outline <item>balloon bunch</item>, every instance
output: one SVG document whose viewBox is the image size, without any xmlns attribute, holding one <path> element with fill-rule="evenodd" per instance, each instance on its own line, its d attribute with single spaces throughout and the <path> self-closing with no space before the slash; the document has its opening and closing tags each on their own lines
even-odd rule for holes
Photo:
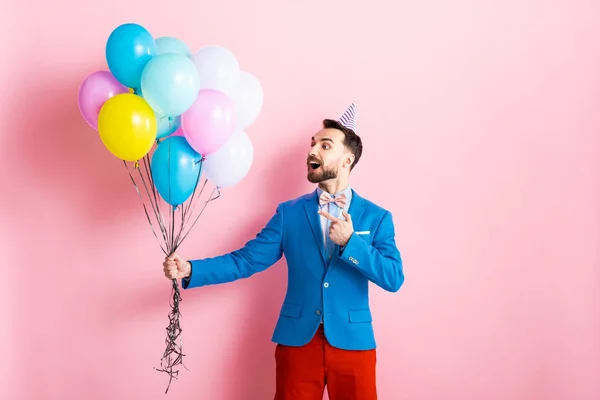
<svg viewBox="0 0 600 400">
<path fill-rule="evenodd" d="M 148 30 L 138 24 L 128 23 L 119 26 L 111 32 L 106 44 L 106 58 L 108 69 L 94 72 L 86 77 L 79 88 L 78 99 L 79 109 L 85 121 L 98 133 L 103 144 L 113 155 L 122 160 L 141 201 L 150 226 L 166 256 L 176 251 L 195 224 L 209 202 L 219 197 L 220 189 L 233 186 L 246 177 L 253 160 L 253 145 L 245 130 L 258 118 L 263 102 L 263 91 L 260 83 L 253 75 L 240 69 L 237 59 L 229 50 L 220 46 L 206 46 L 192 54 L 185 43 L 174 37 L 153 37 Z M 170 374 L 168 392 L 171 380 L 179 374 L 173 368 L 182 363 L 183 354 L 178 340 L 181 334 L 179 304 L 181 298 L 177 281 L 172 280 L 173 291 L 166 342 L 167 347 L 161 359 L 161 371 Z M 213 192 L 197 213 L 196 205 L 208 181 L 215 185 Z M 204 184 L 199 185 L 201 174 L 205 175 Z M 154 228 L 153 217 L 158 229 Z"/>
</svg>

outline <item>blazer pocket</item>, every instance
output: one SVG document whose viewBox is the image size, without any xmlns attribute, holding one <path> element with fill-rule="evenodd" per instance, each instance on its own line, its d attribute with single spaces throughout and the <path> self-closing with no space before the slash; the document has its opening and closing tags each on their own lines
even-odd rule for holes
<svg viewBox="0 0 600 400">
<path fill-rule="evenodd" d="M 299 318 L 301 313 L 301 307 L 299 306 L 284 303 L 281 310 L 280 315 L 285 316 L 293 318 Z"/>
<path fill-rule="evenodd" d="M 368 323 L 372 322 L 372 316 L 370 310 L 366 309 L 364 310 L 353 310 L 349 311 L 349 319 L 351 323 Z"/>
</svg>

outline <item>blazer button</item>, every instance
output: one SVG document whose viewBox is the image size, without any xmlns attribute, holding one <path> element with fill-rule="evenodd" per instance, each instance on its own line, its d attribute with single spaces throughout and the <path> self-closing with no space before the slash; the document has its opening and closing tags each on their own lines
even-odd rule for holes
<svg viewBox="0 0 600 400">
<path fill-rule="evenodd" d="M 329 286 L 329 283 L 327 282 L 325 282 L 323 286 L 326 288 L 330 287 Z"/>
<path fill-rule="evenodd" d="M 320 310 L 316 310 L 316 314 L 319 315 L 321 314 L 321 311 Z"/>
</svg>

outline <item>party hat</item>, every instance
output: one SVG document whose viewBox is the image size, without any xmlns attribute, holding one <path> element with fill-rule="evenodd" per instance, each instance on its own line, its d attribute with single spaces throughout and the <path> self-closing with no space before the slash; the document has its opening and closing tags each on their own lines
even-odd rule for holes
<svg viewBox="0 0 600 400">
<path fill-rule="evenodd" d="M 341 116 L 338 121 L 341 125 L 352 130 L 356 133 L 356 126 L 355 128 L 356 120 L 355 122 L 356 109 L 354 101 L 348 108 Z"/>
</svg>

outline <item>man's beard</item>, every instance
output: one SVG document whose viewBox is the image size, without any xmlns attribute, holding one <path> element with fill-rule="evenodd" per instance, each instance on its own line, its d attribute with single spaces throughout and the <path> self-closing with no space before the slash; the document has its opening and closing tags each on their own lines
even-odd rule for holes
<svg viewBox="0 0 600 400">
<path fill-rule="evenodd" d="M 319 183 L 328 180 L 337 178 L 338 172 L 337 168 L 332 168 L 326 169 L 323 165 L 316 170 L 309 170 L 307 176 L 308 181 L 312 183 Z"/>
</svg>

